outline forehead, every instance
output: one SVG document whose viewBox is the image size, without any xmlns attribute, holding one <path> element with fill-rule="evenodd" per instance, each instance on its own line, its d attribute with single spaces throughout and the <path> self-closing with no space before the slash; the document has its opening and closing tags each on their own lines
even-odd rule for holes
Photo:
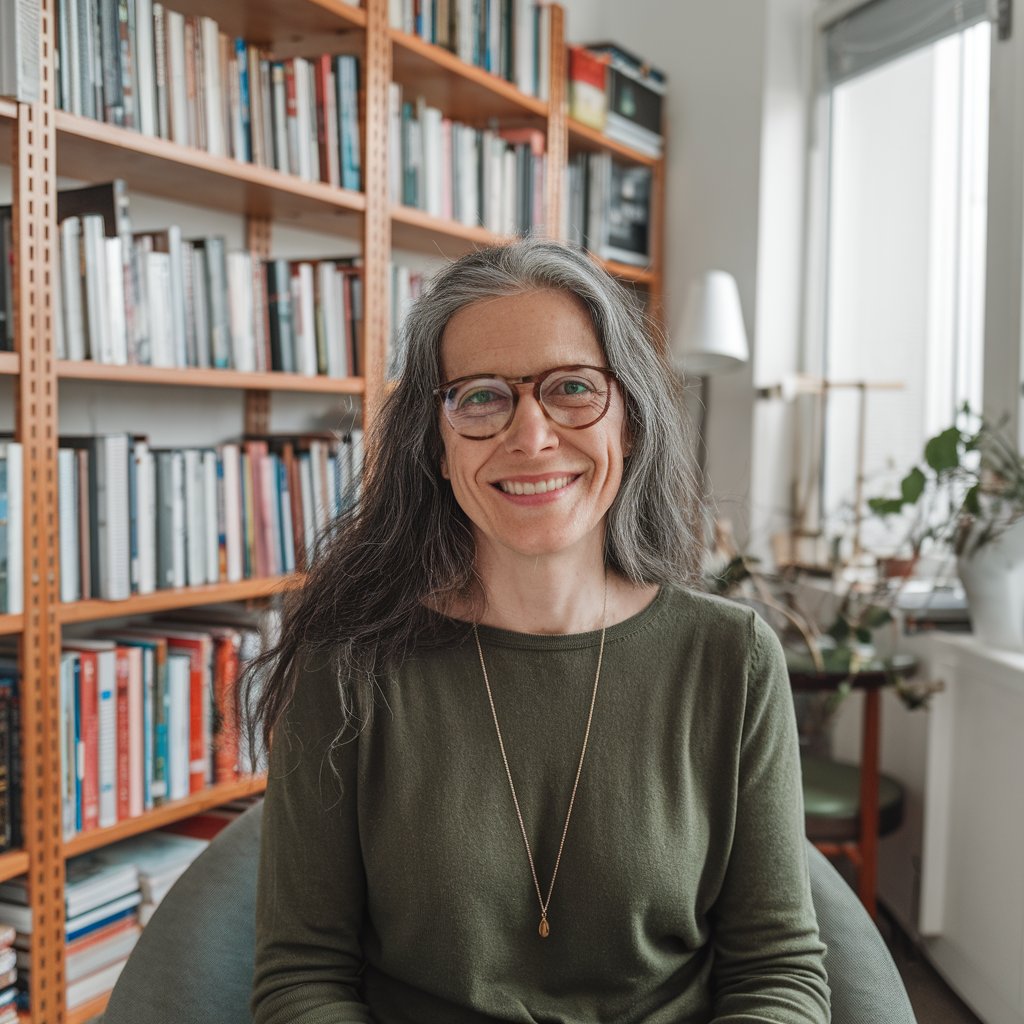
<svg viewBox="0 0 1024 1024">
<path fill-rule="evenodd" d="M 530 374 L 554 366 L 578 363 L 605 365 L 606 359 L 593 327 L 589 314 L 581 301 L 566 293 L 553 290 L 535 290 L 518 294 L 482 300 L 460 310 L 449 322 L 442 338 L 441 351 L 442 375 L 448 379 L 483 372 L 494 372 L 509 376 Z"/>
</svg>

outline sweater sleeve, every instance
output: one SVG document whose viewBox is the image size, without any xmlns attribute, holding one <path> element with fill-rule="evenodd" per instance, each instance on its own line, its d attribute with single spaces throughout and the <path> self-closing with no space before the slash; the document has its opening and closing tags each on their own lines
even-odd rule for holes
<svg viewBox="0 0 1024 1024">
<path fill-rule="evenodd" d="M 797 734 L 790 687 L 782 648 L 773 631 L 757 616 L 751 615 L 751 650 L 738 773 L 736 813 L 733 841 L 724 881 L 713 911 L 714 966 L 713 970 L 714 1024 L 826 1024 L 830 1019 L 829 994 L 809 881 Z"/>
<path fill-rule="evenodd" d="M 340 784 L 327 758 L 338 727 L 337 700 L 329 671 L 303 672 L 298 682 L 295 697 L 275 732 L 271 750 L 263 818 L 256 907 L 256 941 L 254 987 L 251 1002 L 255 1024 L 367 1024 L 373 1020 L 358 991 L 363 959 L 360 935 L 365 903 L 365 878 L 360 849 L 356 808 L 357 738 L 345 742 L 334 757 L 341 774 Z"/>
</svg>

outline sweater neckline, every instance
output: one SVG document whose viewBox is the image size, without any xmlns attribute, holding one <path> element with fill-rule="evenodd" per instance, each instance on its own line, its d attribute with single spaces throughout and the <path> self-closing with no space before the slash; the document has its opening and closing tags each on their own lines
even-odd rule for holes
<svg viewBox="0 0 1024 1024">
<path fill-rule="evenodd" d="M 482 644 L 492 647 L 500 647 L 523 650 L 556 651 L 584 649 L 599 646 L 601 638 L 601 629 L 572 634 L 539 634 L 520 632 L 487 625 L 479 625 L 478 630 Z M 669 588 L 662 585 L 647 606 L 631 616 L 608 627 L 606 633 L 606 645 L 626 639 L 647 627 L 660 613 L 666 603 Z M 452 623 L 462 627 L 471 627 L 472 623 L 461 620 L 449 619 Z"/>
</svg>

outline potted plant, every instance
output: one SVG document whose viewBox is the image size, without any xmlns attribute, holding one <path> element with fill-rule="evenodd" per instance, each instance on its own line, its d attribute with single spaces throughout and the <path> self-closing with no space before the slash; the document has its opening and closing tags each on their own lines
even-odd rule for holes
<svg viewBox="0 0 1024 1024">
<path fill-rule="evenodd" d="M 958 572 L 966 593 L 974 632 L 983 641 L 994 646 L 1024 651 L 1024 457 L 1005 431 L 1005 423 L 994 424 L 963 406 L 955 423 L 926 442 L 923 464 L 912 467 L 900 483 L 900 496 L 875 498 L 867 502 L 872 512 L 884 517 L 911 512 L 914 524 L 915 552 L 929 538 L 949 545 L 957 557 Z"/>
</svg>

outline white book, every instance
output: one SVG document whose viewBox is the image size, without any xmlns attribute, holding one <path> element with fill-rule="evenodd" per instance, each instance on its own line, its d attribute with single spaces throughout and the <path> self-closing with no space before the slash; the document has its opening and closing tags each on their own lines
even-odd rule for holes
<svg viewBox="0 0 1024 1024">
<path fill-rule="evenodd" d="M 176 225 L 172 225 L 166 229 L 166 239 L 169 257 L 168 262 L 169 272 L 172 351 L 175 366 L 188 367 L 186 328 L 184 253 L 181 229 Z"/>
<path fill-rule="evenodd" d="M 224 511 L 227 582 L 239 582 L 243 577 L 244 566 L 243 555 L 243 532 L 240 464 L 240 449 L 237 444 L 229 443 L 221 446 L 220 453 L 223 474 L 222 481 L 223 492 L 222 501 Z"/>
<path fill-rule="evenodd" d="M 36 3 L 25 0 L 0 0 L 0 25 L 4 26 L 0 38 L 0 95 L 12 96 L 22 102 L 33 103 L 39 100 L 41 75 L 40 58 L 42 50 L 40 38 L 41 21 Z"/>
<path fill-rule="evenodd" d="M 136 891 L 79 915 L 66 918 L 66 933 L 72 942 L 71 936 L 77 937 L 82 931 L 90 926 L 138 906 L 141 901 L 141 894 Z"/>
<path fill-rule="evenodd" d="M 136 8 L 136 51 L 134 55 L 136 72 L 135 80 L 138 115 L 137 127 L 144 135 L 157 136 L 157 120 L 155 86 L 155 74 L 152 0 L 135 0 Z"/>
<path fill-rule="evenodd" d="M 295 571 L 295 549 L 290 494 L 285 488 L 290 484 L 285 475 L 279 471 L 279 481 L 283 479 L 283 483 L 278 486 L 273 493 L 278 496 L 280 534 L 283 563 L 281 568 L 284 573 L 291 573 Z M 283 465 L 283 460 L 278 460 L 278 466 Z"/>
<path fill-rule="evenodd" d="M 182 451 L 173 451 L 170 458 L 171 472 L 170 516 L 171 522 L 170 536 L 171 544 L 171 584 L 175 589 L 186 586 L 187 575 L 186 566 L 186 532 L 185 479 L 185 460 Z"/>
<path fill-rule="evenodd" d="M 326 94 L 324 100 L 325 146 L 327 157 L 325 181 L 336 188 L 341 186 L 339 123 L 339 117 L 336 74 L 333 68 L 327 74 Z"/>
<path fill-rule="evenodd" d="M 150 352 L 150 365 L 157 367 L 173 367 L 175 363 L 172 336 L 171 313 L 170 260 L 168 253 L 151 251 L 144 254 L 149 308 Z"/>
<path fill-rule="evenodd" d="M 442 216 L 443 210 L 442 190 L 443 186 L 441 153 L 442 147 L 442 112 L 437 108 L 426 106 L 421 110 L 421 127 L 424 158 L 423 163 L 423 193 L 427 212 L 438 217 Z"/>
<path fill-rule="evenodd" d="M 143 649 L 138 647 L 126 647 L 129 668 L 128 681 L 128 705 L 129 727 L 128 731 L 129 801 L 129 817 L 135 818 L 144 812 L 144 731 L 145 727 L 144 706 L 144 680 Z"/>
<path fill-rule="evenodd" d="M 205 101 L 206 150 L 213 155 L 218 156 L 227 156 L 223 117 L 224 100 L 222 96 L 221 83 L 219 25 L 209 16 L 200 16 L 200 52 L 203 65 L 203 78 Z"/>
<path fill-rule="evenodd" d="M 403 158 L 401 142 L 401 87 L 399 83 L 391 82 L 388 87 L 388 110 L 389 118 L 388 123 L 389 157 L 388 163 L 389 175 L 389 197 L 392 204 L 399 205 L 402 201 L 402 186 Z"/>
<path fill-rule="evenodd" d="M 302 57 L 294 57 L 292 66 L 294 82 L 296 115 L 295 120 L 295 155 L 298 162 L 293 170 L 303 180 L 313 180 L 313 164 L 311 150 L 316 144 L 316 134 L 310 116 L 311 97 L 310 93 L 309 62 Z"/>
<path fill-rule="evenodd" d="M 88 976 L 114 964 L 123 962 L 131 952 L 140 937 L 142 929 L 137 925 L 120 932 L 99 944 L 90 946 L 78 952 L 70 952 L 65 956 L 64 969 L 65 981 L 70 985 L 83 980 Z"/>
<path fill-rule="evenodd" d="M 79 525 L 78 521 L 79 501 L 75 451 L 61 447 L 58 451 L 58 468 L 60 591 L 61 602 L 72 602 L 80 599 L 79 558 Z"/>
<path fill-rule="evenodd" d="M 136 479 L 138 570 L 137 590 L 140 595 L 154 592 L 156 588 L 156 560 L 157 542 L 156 529 L 157 507 L 155 461 L 146 441 L 140 438 L 134 442 L 133 451 L 136 467 Z"/>
<path fill-rule="evenodd" d="M 125 299 L 125 271 L 122 242 L 121 237 L 109 237 L 105 240 L 106 270 L 106 280 L 108 292 L 109 331 L 106 337 L 106 352 L 110 365 L 128 365 L 127 331 Z"/>
<path fill-rule="evenodd" d="M 533 0 L 510 0 L 513 5 L 512 22 L 513 28 L 514 78 L 517 88 L 524 93 L 533 94 L 533 65 L 534 43 L 533 20 Z"/>
<path fill-rule="evenodd" d="M 196 354 L 198 368 L 209 368 L 212 364 L 212 342 L 209 312 L 208 277 L 208 262 L 206 247 L 193 245 L 188 249 L 191 260 L 192 300 L 191 310 L 193 331 L 196 341 Z"/>
<path fill-rule="evenodd" d="M 60 226 L 60 240 L 61 266 L 60 283 L 62 294 L 62 312 L 64 323 L 64 354 L 66 358 L 78 361 L 85 359 L 86 346 L 81 267 L 81 220 L 76 216 L 64 218 Z"/>
<path fill-rule="evenodd" d="M 287 98 L 284 67 L 279 63 L 275 63 L 271 70 L 272 110 L 274 165 L 282 173 L 292 173 L 292 166 L 289 151 L 289 136 L 287 110 Z"/>
<path fill-rule="evenodd" d="M 127 434 L 111 434 L 98 437 L 96 447 L 97 458 L 94 469 L 97 492 L 97 524 L 100 597 L 105 600 L 126 600 L 131 596 L 129 534 L 130 523 L 128 470 L 129 440 Z"/>
<path fill-rule="evenodd" d="M 549 100 L 550 88 L 551 32 L 551 13 L 549 5 L 545 3 L 538 3 L 539 16 L 537 25 L 536 40 L 537 67 L 536 72 L 537 85 L 536 94 L 538 99 L 545 101 Z"/>
<path fill-rule="evenodd" d="M 217 480 L 218 472 L 216 452 L 210 448 L 201 452 L 203 480 L 203 495 L 205 502 L 203 517 L 204 534 L 206 543 L 205 561 L 206 575 L 205 583 L 214 584 L 219 583 L 220 575 L 219 538 L 220 534 L 218 515 Z"/>
<path fill-rule="evenodd" d="M 6 561 L 6 608 L 0 608 L 10 614 L 21 614 L 23 610 L 23 546 L 24 522 L 23 452 L 21 443 L 12 441 L 0 441 L 0 459 L 6 463 L 6 480 L 5 491 L 0 489 L 0 496 L 5 495 L 7 525 L 6 532 L 6 552 L 0 551 L 0 561 Z M 4 517 L 0 506 L 0 520 Z"/>
<path fill-rule="evenodd" d="M 291 283 L 293 314 L 293 323 L 298 373 L 307 376 L 317 376 L 316 325 L 314 294 L 314 273 L 312 264 L 305 262 L 296 265 L 291 276 Z"/>
<path fill-rule="evenodd" d="M 389 25 L 393 28 L 403 30 L 403 0 L 388 0 Z"/>
<path fill-rule="evenodd" d="M 516 160 L 514 151 L 503 143 L 501 155 L 502 164 L 501 187 L 501 225 L 500 232 L 505 235 L 512 235 L 516 233 L 516 209 L 517 187 Z"/>
<path fill-rule="evenodd" d="M 170 139 L 181 145 L 191 145 L 193 141 L 190 136 L 188 114 L 189 107 L 186 84 L 185 25 L 184 16 L 178 12 L 165 7 L 166 54 L 170 115 Z"/>
<path fill-rule="evenodd" d="M 168 752 L 169 756 L 168 777 L 169 786 L 168 799 L 172 800 L 183 799 L 189 795 L 190 713 L 190 656 L 181 654 L 169 653 L 167 657 L 167 680 L 170 702 L 168 729 Z"/>
<path fill-rule="evenodd" d="M 81 257 L 84 268 L 86 311 L 85 321 L 87 326 L 87 356 L 98 362 L 107 362 L 107 351 L 105 342 L 109 320 L 107 310 L 106 261 L 104 241 L 104 220 L 101 214 L 89 214 L 82 217 Z"/>
<path fill-rule="evenodd" d="M 456 42 L 456 51 L 459 58 L 468 63 L 472 63 L 474 48 L 473 44 L 474 32 L 477 27 L 473 18 L 474 8 L 478 5 L 472 0 L 456 0 L 458 35 Z"/>
<path fill-rule="evenodd" d="M 184 463 L 184 497 L 186 521 L 186 582 L 188 586 L 198 586 L 206 583 L 206 547 L 204 535 L 204 519 L 206 508 L 201 453 L 196 449 L 187 449 L 183 451 Z"/>
<path fill-rule="evenodd" d="M 233 369 L 249 372 L 256 370 L 256 343 L 254 333 L 254 296 L 252 288 L 253 272 L 251 253 L 244 251 L 234 251 L 227 254 L 228 302 L 231 358 Z"/>
<path fill-rule="evenodd" d="M 112 989 L 116 982 L 127 961 L 127 957 L 100 970 L 67 984 L 67 1008 L 71 1010 Z"/>
<path fill-rule="evenodd" d="M 315 68 L 313 61 L 307 60 L 305 64 L 306 96 L 306 108 L 309 125 L 308 141 L 306 145 L 309 154 L 310 166 L 310 181 L 321 181 L 320 156 L 318 138 L 318 119 L 316 99 Z"/>
</svg>

